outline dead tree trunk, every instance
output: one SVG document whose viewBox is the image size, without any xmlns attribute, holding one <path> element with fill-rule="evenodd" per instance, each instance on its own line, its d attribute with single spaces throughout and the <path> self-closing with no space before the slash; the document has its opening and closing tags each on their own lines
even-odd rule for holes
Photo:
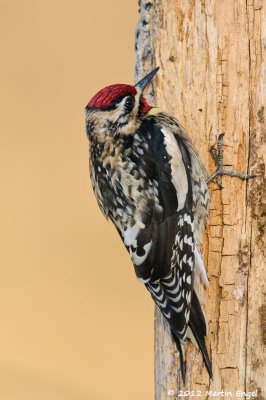
<svg viewBox="0 0 266 400">
<path fill-rule="evenodd" d="M 216 143 L 217 133 L 224 132 L 224 153 L 225 163 L 233 166 L 229 168 L 258 176 L 248 183 L 234 178 L 222 177 L 223 190 L 219 190 L 214 183 L 210 185 L 211 202 L 210 221 L 202 246 L 210 284 L 206 294 L 206 305 L 205 310 L 208 320 L 208 348 L 212 360 L 214 378 L 210 383 L 199 352 L 189 343 L 186 350 L 187 366 L 187 380 L 185 388 L 191 391 L 185 398 L 192 398 L 199 394 L 203 398 L 223 398 L 222 394 L 215 396 L 214 392 L 226 391 L 231 393 L 230 398 L 245 398 L 236 392 L 256 391 L 256 398 L 263 399 L 266 394 L 266 276 L 263 266 L 265 207 L 265 183 L 264 179 L 265 137 L 266 47 L 266 1 L 260 0 L 140 0 L 140 18 L 136 36 L 136 74 L 138 79 L 156 66 L 161 66 L 160 71 L 149 94 L 149 100 L 178 118 L 187 129 L 209 172 L 213 172 L 214 166 L 209 153 L 210 146 Z M 176 398 L 183 387 L 177 372 L 178 356 L 161 315 L 155 311 L 155 399 L 159 400 Z"/>
</svg>

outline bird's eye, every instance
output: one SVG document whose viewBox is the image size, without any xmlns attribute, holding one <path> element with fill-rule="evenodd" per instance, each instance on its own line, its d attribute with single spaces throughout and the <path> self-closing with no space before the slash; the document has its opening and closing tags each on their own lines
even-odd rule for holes
<svg viewBox="0 0 266 400">
<path fill-rule="evenodd" d="M 135 98 L 132 96 L 128 96 L 125 101 L 124 107 L 126 112 L 130 112 L 134 108 L 135 102 Z"/>
</svg>

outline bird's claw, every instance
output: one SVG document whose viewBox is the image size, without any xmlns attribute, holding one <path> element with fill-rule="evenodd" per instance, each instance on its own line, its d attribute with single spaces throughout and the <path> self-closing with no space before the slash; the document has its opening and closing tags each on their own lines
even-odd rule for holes
<svg viewBox="0 0 266 400">
<path fill-rule="evenodd" d="M 217 142 L 217 150 L 213 145 L 210 150 L 212 158 L 214 161 L 217 167 L 216 171 L 211 175 L 209 176 L 207 180 L 207 184 L 214 180 L 216 181 L 217 186 L 221 189 L 223 188 L 221 182 L 221 175 L 225 175 L 233 177 L 238 177 L 239 179 L 246 180 L 254 178 L 256 176 L 239 173 L 235 171 L 227 170 L 224 169 L 224 166 L 230 166 L 228 165 L 224 165 L 223 160 L 223 152 L 222 145 L 224 133 L 220 133 L 218 137 Z"/>
</svg>

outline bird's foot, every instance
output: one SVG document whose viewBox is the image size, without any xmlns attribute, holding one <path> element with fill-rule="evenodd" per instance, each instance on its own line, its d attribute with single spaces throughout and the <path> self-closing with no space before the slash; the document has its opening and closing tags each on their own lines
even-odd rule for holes
<svg viewBox="0 0 266 400">
<path fill-rule="evenodd" d="M 211 154 L 211 155 L 217 167 L 216 171 L 213 174 L 209 176 L 207 180 L 208 185 L 211 181 L 215 180 L 219 188 L 222 189 L 221 178 L 222 175 L 225 175 L 233 177 L 238 177 L 239 179 L 246 180 L 250 179 L 255 177 L 256 176 L 244 174 L 229 170 L 225 170 L 224 167 L 230 165 L 224 165 L 223 160 L 223 151 L 222 147 L 223 137 L 224 133 L 220 133 L 218 137 L 217 142 L 217 150 L 213 145 L 210 150 Z"/>
</svg>

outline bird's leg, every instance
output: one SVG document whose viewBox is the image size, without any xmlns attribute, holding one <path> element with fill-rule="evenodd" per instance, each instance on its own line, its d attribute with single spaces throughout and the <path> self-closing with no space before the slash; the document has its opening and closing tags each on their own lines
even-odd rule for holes
<svg viewBox="0 0 266 400">
<path fill-rule="evenodd" d="M 225 175 L 233 177 L 237 177 L 243 180 L 247 180 L 255 177 L 254 176 L 240 173 L 234 171 L 226 170 L 224 169 L 223 158 L 223 151 L 222 147 L 223 133 L 222 133 L 218 135 L 217 144 L 217 150 L 213 145 L 210 150 L 211 154 L 211 155 L 217 167 L 216 171 L 211 175 L 209 176 L 207 180 L 207 184 L 214 180 L 215 180 L 219 188 L 222 189 L 221 178 L 222 175 Z"/>
</svg>

